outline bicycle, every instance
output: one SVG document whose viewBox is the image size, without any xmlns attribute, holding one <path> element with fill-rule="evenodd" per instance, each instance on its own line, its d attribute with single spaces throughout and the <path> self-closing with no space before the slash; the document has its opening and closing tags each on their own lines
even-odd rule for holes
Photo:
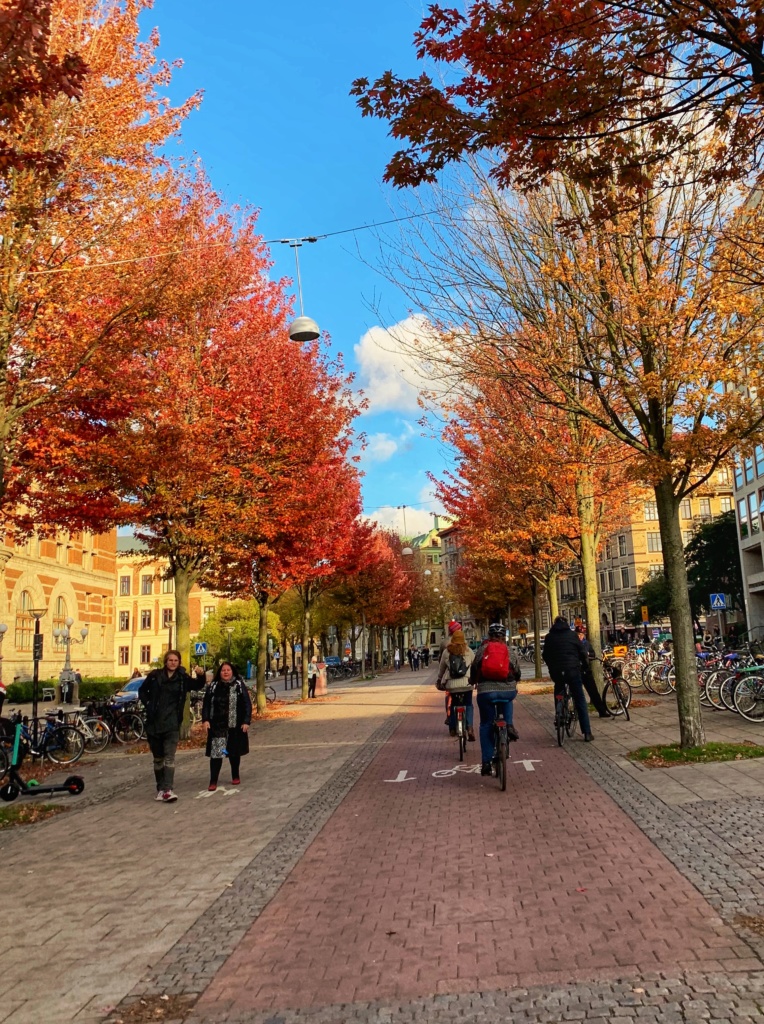
<svg viewBox="0 0 764 1024">
<path fill-rule="evenodd" d="M 494 707 L 494 719 L 492 729 L 494 744 L 494 755 L 492 761 L 492 771 L 499 781 L 501 791 L 505 791 L 507 783 L 507 767 L 508 751 L 510 739 L 508 731 L 508 725 L 503 712 L 499 707 L 506 703 L 506 699 L 495 699 L 491 701 Z"/>
<path fill-rule="evenodd" d="M 564 677 L 561 693 L 555 693 L 555 724 L 558 746 L 563 747 L 566 735 L 571 739 L 576 730 L 578 722 L 576 711 L 573 703 L 572 695 L 567 681 Z"/>
<path fill-rule="evenodd" d="M 83 708 L 78 708 L 66 715 L 67 722 L 82 733 L 86 750 L 90 753 L 98 753 L 105 749 L 111 739 L 111 731 L 106 723 L 98 716 L 83 717 Z"/>
<path fill-rule="evenodd" d="M 101 718 L 110 729 L 111 737 L 121 743 L 129 743 L 136 742 L 144 737 L 145 723 L 141 715 L 134 711 L 123 710 L 112 704 L 105 702 L 100 703 L 94 702 L 87 709 L 88 716 Z"/>
<path fill-rule="evenodd" d="M 19 734 L 24 753 L 28 753 L 34 758 L 42 759 L 47 758 L 51 763 L 59 765 L 73 764 L 80 759 L 85 749 L 85 740 L 83 734 L 73 726 L 61 723 L 54 712 L 45 716 L 45 725 L 40 735 L 35 728 L 36 739 L 33 739 L 28 723 L 22 719 L 20 712 L 16 712 L 10 720 L 14 726 L 21 725 Z M 4 745 L 9 741 L 5 736 Z"/>
<path fill-rule="evenodd" d="M 464 760 L 467 748 L 466 704 L 466 700 L 470 691 L 457 691 L 451 693 L 451 708 L 456 717 L 456 732 L 459 748 L 459 758 L 460 762 Z"/>
<path fill-rule="evenodd" d="M 603 700 L 612 717 L 624 714 L 626 721 L 631 721 L 628 708 L 631 701 L 632 692 L 630 686 L 622 677 L 620 666 L 603 660 L 603 667 L 608 677 L 603 690 Z"/>
</svg>

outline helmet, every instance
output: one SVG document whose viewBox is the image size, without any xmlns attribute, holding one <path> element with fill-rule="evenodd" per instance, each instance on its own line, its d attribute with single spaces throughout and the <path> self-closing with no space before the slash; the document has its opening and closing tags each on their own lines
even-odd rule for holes
<svg viewBox="0 0 764 1024">
<path fill-rule="evenodd" d="M 448 625 L 448 631 L 449 635 L 451 635 L 458 630 L 460 630 L 462 627 L 461 623 L 456 620 L 451 620 Z"/>
<path fill-rule="evenodd" d="M 500 623 L 494 623 L 489 626 L 488 634 L 490 639 L 505 639 L 506 635 L 506 627 Z"/>
</svg>

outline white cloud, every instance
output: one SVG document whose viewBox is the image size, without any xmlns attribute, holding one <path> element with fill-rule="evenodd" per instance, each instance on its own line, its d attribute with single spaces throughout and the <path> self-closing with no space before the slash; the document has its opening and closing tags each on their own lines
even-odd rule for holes
<svg viewBox="0 0 764 1024">
<path fill-rule="evenodd" d="M 368 412 L 375 413 L 392 410 L 409 413 L 419 411 L 418 398 L 420 391 L 432 389 L 433 380 L 424 375 L 412 356 L 412 349 L 418 340 L 432 342 L 432 334 L 424 318 L 412 316 L 400 321 L 389 328 L 378 326 L 373 327 L 363 335 L 354 350 L 359 369 L 360 386 L 369 402 Z"/>
<path fill-rule="evenodd" d="M 380 462 L 384 462 L 390 459 L 399 449 L 399 443 L 389 433 L 377 433 L 369 436 L 366 448 L 363 454 L 366 461 Z"/>
<path fill-rule="evenodd" d="M 404 530 L 404 510 L 393 507 L 383 507 L 369 514 L 367 518 L 376 522 L 381 526 L 391 529 L 402 536 L 412 537 L 429 531 L 433 525 L 433 515 L 425 509 L 417 509 L 407 506 L 405 510 L 405 534 Z"/>
</svg>

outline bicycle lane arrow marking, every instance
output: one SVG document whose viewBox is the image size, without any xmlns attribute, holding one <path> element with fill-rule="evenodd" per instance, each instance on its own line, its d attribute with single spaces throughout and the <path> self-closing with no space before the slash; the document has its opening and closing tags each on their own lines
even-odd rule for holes
<svg viewBox="0 0 764 1024">
<path fill-rule="evenodd" d="M 410 776 L 407 775 L 407 770 L 400 770 L 396 778 L 392 779 L 383 780 L 383 781 L 393 783 L 399 783 L 407 781 L 412 781 L 416 779 L 416 777 Z"/>
</svg>

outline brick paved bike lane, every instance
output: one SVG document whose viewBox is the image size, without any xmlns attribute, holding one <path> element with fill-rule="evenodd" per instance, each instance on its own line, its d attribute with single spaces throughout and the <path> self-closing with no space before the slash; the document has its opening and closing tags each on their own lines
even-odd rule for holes
<svg viewBox="0 0 764 1024">
<path fill-rule="evenodd" d="M 424 693 L 317 836 L 273 900 L 267 906 L 204 993 L 191 1017 L 195 1021 L 238 1020 L 268 1012 L 370 1001 L 412 999 L 426 995 L 483 991 L 650 974 L 660 969 L 739 972 L 760 968 L 762 963 L 636 825 L 518 702 L 515 719 L 523 739 L 513 745 L 507 792 L 479 774 L 479 744 L 470 744 L 466 765 L 458 766 L 458 749 L 443 727 L 441 696 L 433 690 Z"/>
</svg>

